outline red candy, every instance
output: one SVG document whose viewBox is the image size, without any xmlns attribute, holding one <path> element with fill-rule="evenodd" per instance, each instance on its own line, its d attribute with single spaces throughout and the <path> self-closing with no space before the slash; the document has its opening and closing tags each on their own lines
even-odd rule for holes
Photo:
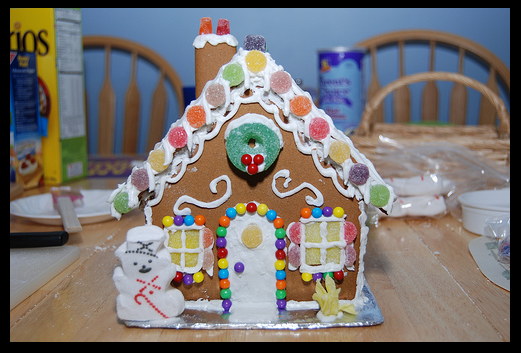
<svg viewBox="0 0 521 353">
<path fill-rule="evenodd" d="M 218 249 L 218 257 L 221 258 L 226 258 L 228 253 L 227 249 L 223 247 Z"/>
<path fill-rule="evenodd" d="M 183 274 L 180 272 L 176 272 L 176 274 L 174 278 L 173 277 L 173 281 L 178 283 L 182 281 L 183 279 Z"/>
<path fill-rule="evenodd" d="M 187 143 L 188 137 L 186 132 L 184 128 L 180 126 L 171 129 L 168 134 L 168 140 L 171 145 L 175 148 L 180 148 L 184 147 Z"/>
<path fill-rule="evenodd" d="M 249 164 L 251 165 L 248 165 L 247 169 L 248 173 L 252 175 L 257 173 L 258 171 L 258 165 L 254 164 Z"/>
<path fill-rule="evenodd" d="M 357 235 L 357 229 L 355 225 L 351 222 L 350 221 L 346 221 L 345 223 L 344 221 L 344 237 L 347 244 L 348 244 L 352 243 L 355 239 Z"/>
<path fill-rule="evenodd" d="M 275 254 L 277 259 L 280 260 L 284 260 L 286 256 L 285 252 L 283 251 L 285 250 L 277 250 Z"/>
<path fill-rule="evenodd" d="M 334 279 L 335 279 L 339 281 L 343 279 L 344 278 L 344 274 L 343 271 L 337 271 L 333 273 L 333 275 Z"/>
<path fill-rule="evenodd" d="M 297 245 L 300 244 L 301 240 L 301 225 L 300 221 L 295 223 L 291 224 L 288 230 L 287 230 L 289 238 L 290 238 L 291 242 Z"/>
<path fill-rule="evenodd" d="M 219 19 L 218 21 L 216 33 L 218 35 L 225 35 L 230 34 L 230 28 L 229 21 L 226 19 Z"/>
<path fill-rule="evenodd" d="M 259 165 L 263 163 L 264 161 L 264 157 L 262 155 L 258 154 L 253 157 L 253 162 L 257 165 Z"/>
<path fill-rule="evenodd" d="M 241 158 L 241 162 L 242 164 L 247 166 L 247 165 L 251 164 L 252 160 L 252 159 L 251 155 L 248 154 L 244 154 Z"/>
<path fill-rule="evenodd" d="M 346 255 L 345 266 L 348 267 L 353 265 L 356 260 L 356 252 L 353 246 L 347 246 L 346 249 Z"/>
<path fill-rule="evenodd" d="M 330 131 L 330 127 L 326 120 L 323 120 L 325 119 L 318 117 L 316 117 L 311 120 L 309 127 L 309 133 L 312 138 L 316 140 L 322 140 L 328 136 Z"/>
<path fill-rule="evenodd" d="M 300 260 L 300 247 L 298 246 L 292 246 L 289 251 L 288 258 L 289 263 L 293 266 L 295 267 L 299 267 L 301 263 Z"/>
<path fill-rule="evenodd" d="M 256 212 L 257 208 L 257 205 L 255 203 L 251 202 L 247 204 L 246 208 L 248 212 L 252 213 Z"/>
</svg>

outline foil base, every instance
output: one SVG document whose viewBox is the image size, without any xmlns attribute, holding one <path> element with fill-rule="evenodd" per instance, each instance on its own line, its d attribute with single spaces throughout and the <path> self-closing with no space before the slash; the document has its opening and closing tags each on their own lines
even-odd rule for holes
<svg viewBox="0 0 521 353">
<path fill-rule="evenodd" d="M 345 314 L 331 322 L 325 322 L 320 320 L 317 316 L 318 310 L 314 309 L 306 310 L 283 310 L 279 311 L 278 318 L 264 322 L 234 322 L 230 321 L 230 314 L 224 314 L 221 312 L 187 309 L 178 317 L 164 320 L 144 321 L 124 321 L 125 325 L 129 327 L 152 328 L 191 329 L 284 329 L 288 330 L 307 329 L 315 329 L 337 327 L 358 327 L 379 325 L 385 320 L 367 283 L 365 283 L 363 289 L 363 294 L 366 298 L 365 303 L 357 315 Z"/>
</svg>

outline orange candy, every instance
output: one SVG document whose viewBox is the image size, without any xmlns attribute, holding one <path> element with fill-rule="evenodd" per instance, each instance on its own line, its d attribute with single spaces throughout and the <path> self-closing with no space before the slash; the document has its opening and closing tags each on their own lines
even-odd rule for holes
<svg viewBox="0 0 521 353">
<path fill-rule="evenodd" d="M 197 215 L 195 218 L 195 224 L 201 226 L 205 224 L 205 217 L 202 215 Z"/>
<path fill-rule="evenodd" d="M 221 279 L 219 282 L 220 288 L 225 289 L 229 288 L 230 284 L 230 281 L 227 279 Z"/>
<path fill-rule="evenodd" d="M 311 209 L 307 208 L 303 208 L 300 213 L 303 218 L 308 218 L 310 217 L 312 213 Z"/>
<path fill-rule="evenodd" d="M 276 284 L 276 288 L 280 290 L 285 289 L 286 287 L 286 281 L 284 280 L 277 280 Z"/>
<path fill-rule="evenodd" d="M 206 115 L 203 107 L 198 105 L 197 105 L 190 107 L 187 112 L 186 116 L 189 123 L 193 128 L 198 128 L 202 126 L 206 123 Z"/>
<path fill-rule="evenodd" d="M 202 17 L 200 21 L 200 26 L 199 35 L 204 34 L 211 34 L 212 32 L 212 22 L 210 17 Z"/>
<path fill-rule="evenodd" d="M 301 95 L 302 96 L 297 96 L 291 100 L 290 101 L 290 109 L 292 113 L 298 116 L 304 116 L 310 113 L 312 108 L 312 104 L 309 98 L 305 96 Z"/>
<path fill-rule="evenodd" d="M 222 216 L 219 220 L 219 225 L 221 225 L 223 227 L 228 227 L 230 224 L 230 218 L 226 216 Z"/>
<path fill-rule="evenodd" d="M 274 227 L 278 229 L 278 228 L 282 228 L 284 224 L 284 222 L 282 218 L 278 217 L 279 218 L 276 218 L 273 222 Z"/>
</svg>

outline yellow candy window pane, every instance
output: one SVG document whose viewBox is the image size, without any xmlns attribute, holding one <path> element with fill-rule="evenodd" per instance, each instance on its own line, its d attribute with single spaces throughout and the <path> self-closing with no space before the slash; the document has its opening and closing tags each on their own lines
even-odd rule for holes
<svg viewBox="0 0 521 353">
<path fill-rule="evenodd" d="M 179 253 L 171 253 L 171 262 L 175 264 L 180 265 L 181 259 L 181 254 Z"/>
<path fill-rule="evenodd" d="M 185 267 L 194 267 L 197 265 L 198 261 L 198 254 L 186 253 L 185 254 Z"/>
<path fill-rule="evenodd" d="M 328 222 L 327 227 L 327 233 L 326 238 L 328 242 L 339 241 L 340 239 L 340 222 Z"/>
<path fill-rule="evenodd" d="M 328 248 L 326 251 L 326 263 L 333 263 L 340 264 L 341 249 L 337 247 L 331 247 L 333 248 Z"/>
<path fill-rule="evenodd" d="M 185 247 L 188 249 L 195 249 L 199 247 L 199 230 L 188 230 L 186 231 L 185 232 L 186 238 L 185 243 Z"/>
<path fill-rule="evenodd" d="M 175 233 L 169 232 L 169 236 L 168 247 L 172 248 L 176 248 L 178 249 L 182 247 L 181 235 L 181 231 L 179 230 L 178 230 L 174 232 Z"/>
<path fill-rule="evenodd" d="M 305 227 L 305 242 L 319 243 L 323 240 L 320 234 L 320 224 L 318 223 L 310 223 L 312 224 L 307 224 Z"/>
<path fill-rule="evenodd" d="M 307 248 L 305 252 L 305 261 L 307 265 L 320 265 L 320 259 L 321 257 L 319 248 Z"/>
</svg>

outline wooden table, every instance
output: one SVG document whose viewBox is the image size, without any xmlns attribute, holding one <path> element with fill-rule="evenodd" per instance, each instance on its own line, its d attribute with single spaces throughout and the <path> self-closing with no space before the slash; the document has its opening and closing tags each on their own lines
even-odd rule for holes
<svg viewBox="0 0 521 353">
<path fill-rule="evenodd" d="M 67 245 L 77 245 L 80 249 L 80 258 L 36 292 L 10 311 L 10 341 L 280 341 L 510 341 L 510 293 L 493 284 L 483 276 L 469 253 L 468 242 L 477 236 L 464 230 L 460 222 L 448 215 L 440 219 L 385 220 L 369 232 L 365 275 L 385 319 L 384 323 L 375 327 L 326 329 L 289 331 L 274 330 L 176 330 L 128 328 L 117 319 L 115 307 L 117 291 L 112 282 L 112 272 L 119 263 L 113 252 L 124 241 L 128 228 L 144 224 L 144 216 L 138 209 L 123 216 L 122 221 L 112 220 L 98 224 L 84 225 L 81 233 L 72 235 Z M 28 231 L 59 230 L 59 226 L 43 226 L 10 216 L 10 231 Z M 92 178 L 74 183 L 85 188 L 98 189 L 103 188 L 112 189 L 124 180 L 116 178 Z M 21 197 L 49 191 L 47 187 L 24 192 Z"/>
</svg>

